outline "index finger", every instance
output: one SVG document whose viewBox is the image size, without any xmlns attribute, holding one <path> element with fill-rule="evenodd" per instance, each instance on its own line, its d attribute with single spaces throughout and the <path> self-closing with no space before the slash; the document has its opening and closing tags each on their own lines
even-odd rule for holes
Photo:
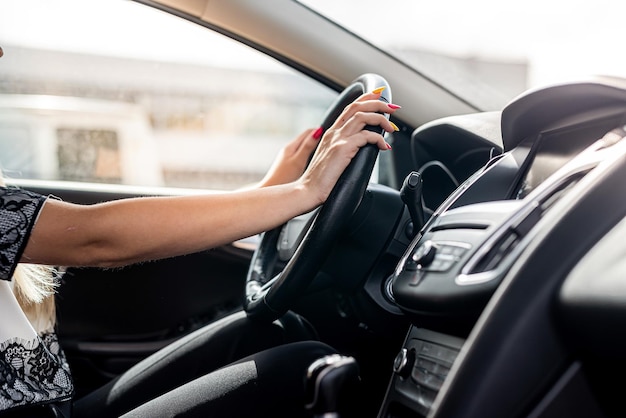
<svg viewBox="0 0 626 418">
<path fill-rule="evenodd" d="M 375 89 L 370 92 L 367 92 L 363 94 L 358 98 L 357 97 L 356 101 L 364 101 L 369 100 L 380 99 L 381 96 L 387 87 L 383 86 Z"/>
</svg>

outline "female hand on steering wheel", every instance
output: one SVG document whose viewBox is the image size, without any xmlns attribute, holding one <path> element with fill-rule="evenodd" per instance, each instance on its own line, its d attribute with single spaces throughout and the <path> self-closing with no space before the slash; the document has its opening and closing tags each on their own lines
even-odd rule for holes
<svg viewBox="0 0 626 418">
<path fill-rule="evenodd" d="M 391 105 L 379 100 L 382 91 L 378 90 L 364 94 L 347 106 L 336 120 L 324 134 L 307 169 L 298 181 L 303 187 L 311 191 L 312 196 L 317 196 L 318 205 L 324 203 L 332 190 L 337 180 L 361 147 L 367 144 L 374 144 L 381 150 L 388 150 L 392 147 L 385 141 L 383 136 L 378 133 L 364 129 L 368 126 L 380 126 L 385 132 L 392 132 L 398 129 L 384 114 L 390 114 L 400 108 L 396 105 Z"/>
<path fill-rule="evenodd" d="M 346 151 L 351 159 L 355 155 L 359 146 L 367 142 L 376 143 L 382 151 L 391 147 L 380 136 L 368 131 L 363 131 L 364 124 L 375 125 L 382 115 L 368 114 L 368 101 L 374 102 L 375 107 L 380 108 L 383 103 L 378 100 L 381 92 L 366 93 L 346 108 L 342 114 L 328 130 L 324 138 L 330 138 L 322 141 L 324 145 L 317 153 L 318 158 L 310 162 L 319 163 L 328 157 L 332 147 L 337 146 L 337 140 L 354 132 L 359 133 L 359 128 L 364 134 L 361 142 L 357 136 L 356 147 Z M 324 132 L 322 127 L 315 129 L 307 129 L 286 145 L 280 151 L 271 167 L 259 185 L 261 187 L 289 183 L 297 180 L 304 172 Z M 385 113 L 391 113 L 400 107 L 384 105 L 381 111 Z M 387 131 L 391 125 L 391 130 L 396 129 L 390 122 L 386 121 L 385 125 L 380 125 Z M 328 144 L 333 141 L 333 146 Z M 350 119 L 353 115 L 356 119 Z M 366 139 L 370 135 L 371 139 Z"/>
</svg>

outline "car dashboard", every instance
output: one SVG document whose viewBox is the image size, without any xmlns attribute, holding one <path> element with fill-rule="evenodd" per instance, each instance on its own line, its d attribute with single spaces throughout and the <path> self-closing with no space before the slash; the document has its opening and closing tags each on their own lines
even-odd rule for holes
<svg viewBox="0 0 626 418">
<path fill-rule="evenodd" d="M 568 272 L 579 260 L 567 246 L 587 249 L 599 233 L 581 235 L 580 219 L 570 226 L 569 236 L 560 233 L 557 238 L 568 243 L 537 250 L 582 203 L 576 203 L 599 186 L 591 185 L 613 176 L 610 168 L 623 164 L 626 115 L 626 91 L 622 82 L 604 79 L 553 86 L 523 94 L 500 111 L 442 119 L 416 129 L 411 138 L 417 169 L 423 176 L 423 203 L 427 221 L 406 249 L 385 289 L 386 294 L 412 322 L 392 367 L 394 372 L 378 417 L 521 416 L 550 416 L 554 403 L 546 401 L 549 392 L 552 400 L 574 396 L 557 386 L 567 375 L 580 376 L 582 368 L 562 341 L 568 338 L 551 323 L 552 310 L 566 310 L 570 318 L 582 316 L 580 306 L 588 308 L 581 283 L 575 286 L 577 294 L 554 302 Z M 571 411 L 595 407 L 594 402 L 576 394 Z M 609 204 L 605 193 L 595 209 L 598 213 Z M 618 208 L 604 220 L 618 218 L 623 208 Z M 582 219 L 593 219 L 595 214 L 587 207 Z M 472 168 L 487 158 L 488 162 L 471 173 Z M 448 198 L 441 199 L 442 190 L 450 190 Z M 495 315 L 498 311 L 507 312 L 505 319 Z M 548 313 L 540 319 L 537 312 Z M 535 273 L 524 273 L 534 267 Z"/>
</svg>

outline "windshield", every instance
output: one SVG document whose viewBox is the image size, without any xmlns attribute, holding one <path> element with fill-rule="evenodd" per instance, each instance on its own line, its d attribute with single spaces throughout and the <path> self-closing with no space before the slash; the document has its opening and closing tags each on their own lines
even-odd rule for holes
<svg viewBox="0 0 626 418">
<path fill-rule="evenodd" d="M 483 109 L 499 109 L 521 92 L 530 88 L 595 75 L 626 76 L 626 56 L 621 45 L 623 20 L 626 15 L 626 2 L 611 0 L 582 1 L 578 0 L 529 0 L 514 3 L 496 0 L 448 0 L 444 1 L 398 0 L 383 2 L 376 0 L 300 0 L 306 5 L 388 52 L 394 54 L 410 66 Z"/>
</svg>

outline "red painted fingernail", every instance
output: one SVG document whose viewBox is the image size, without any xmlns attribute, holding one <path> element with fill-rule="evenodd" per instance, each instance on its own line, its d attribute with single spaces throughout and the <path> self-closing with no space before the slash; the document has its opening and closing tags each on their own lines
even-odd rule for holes
<svg viewBox="0 0 626 418">
<path fill-rule="evenodd" d="M 388 142 L 386 145 L 388 150 L 391 150 L 392 148 L 392 147 Z"/>
<path fill-rule="evenodd" d="M 322 135 L 323 131 L 323 128 L 321 127 L 319 127 L 312 135 L 313 138 L 316 139 L 320 139 Z"/>
<path fill-rule="evenodd" d="M 394 110 L 402 108 L 401 107 L 401 106 L 391 103 L 386 105 L 388 106 L 388 107 Z"/>
</svg>

